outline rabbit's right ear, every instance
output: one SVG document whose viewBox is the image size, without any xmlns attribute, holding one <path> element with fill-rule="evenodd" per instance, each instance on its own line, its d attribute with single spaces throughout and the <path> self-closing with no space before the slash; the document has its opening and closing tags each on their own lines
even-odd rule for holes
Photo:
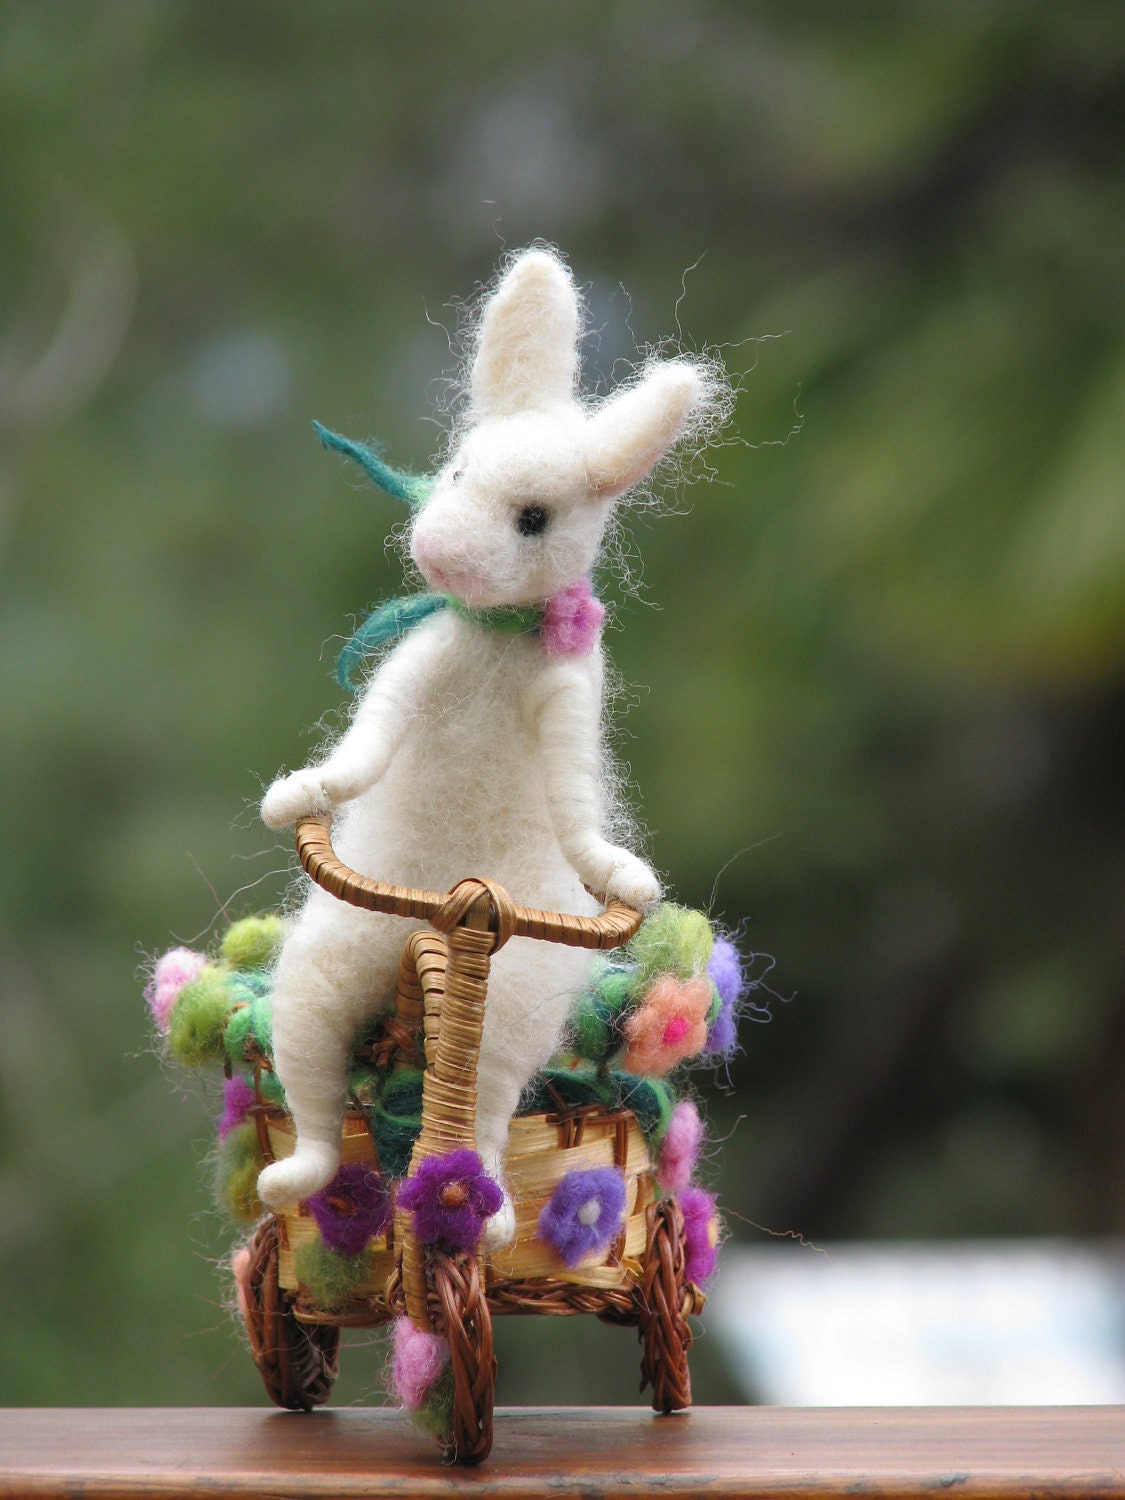
<svg viewBox="0 0 1125 1500">
<path fill-rule="evenodd" d="M 562 261 L 545 249 L 531 249 L 517 257 L 484 307 L 470 379 L 471 405 L 476 417 L 501 416 L 572 400 L 576 392 L 578 373 L 579 300 L 570 273 Z"/>
</svg>

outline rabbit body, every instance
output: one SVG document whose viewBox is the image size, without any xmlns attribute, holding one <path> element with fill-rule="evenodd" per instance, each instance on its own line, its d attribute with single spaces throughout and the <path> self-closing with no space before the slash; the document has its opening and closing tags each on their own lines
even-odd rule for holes
<svg viewBox="0 0 1125 1500">
<path fill-rule="evenodd" d="M 410 631 L 369 679 L 349 730 L 322 762 L 275 781 L 263 801 L 263 818 L 277 828 L 311 812 L 338 808 L 334 844 L 344 863 L 384 881 L 441 890 L 472 874 L 497 880 L 522 904 L 588 915 L 598 908 L 584 887 L 643 908 L 659 898 L 659 883 L 640 857 L 610 840 L 621 820 L 613 806 L 602 736 L 603 662 L 600 643 L 558 648 L 544 631 L 510 635 L 470 612 L 547 603 L 584 581 L 595 562 L 614 503 L 688 430 L 712 397 L 705 373 L 682 359 L 654 363 L 637 382 L 590 411 L 576 398 L 580 304 L 566 266 L 547 249 L 515 256 L 483 309 L 471 372 L 469 416 L 410 531 L 410 555 L 430 585 L 459 599 L 470 613 L 445 608 Z M 273 1208 L 304 1198 L 328 1184 L 338 1166 L 348 1053 L 358 1024 L 392 1002 L 406 922 L 352 909 L 314 886 L 285 944 L 274 977 L 274 1058 L 298 1132 L 295 1154 L 263 1170 L 258 1193 Z M 501 1180 L 508 1125 L 526 1083 L 556 1049 L 570 1005 L 593 961 L 585 951 L 516 937 L 493 958 L 478 1069 L 477 1147 L 488 1171 Z M 492 1245 L 510 1238 L 515 1221 L 508 1199 L 487 1230 Z"/>
</svg>

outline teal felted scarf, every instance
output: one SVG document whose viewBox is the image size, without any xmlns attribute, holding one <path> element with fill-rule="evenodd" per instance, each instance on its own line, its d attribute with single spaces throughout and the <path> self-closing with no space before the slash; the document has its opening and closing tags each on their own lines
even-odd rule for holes
<svg viewBox="0 0 1125 1500">
<path fill-rule="evenodd" d="M 341 686 L 354 693 L 361 685 L 353 679 L 353 673 L 365 657 L 382 646 L 400 639 L 432 614 L 447 608 L 484 628 L 514 634 L 536 631 L 542 623 L 544 612 L 540 606 L 498 608 L 474 610 L 453 595 L 432 592 L 396 597 L 381 604 L 365 619 L 340 652 L 336 667 L 336 677 Z"/>
</svg>

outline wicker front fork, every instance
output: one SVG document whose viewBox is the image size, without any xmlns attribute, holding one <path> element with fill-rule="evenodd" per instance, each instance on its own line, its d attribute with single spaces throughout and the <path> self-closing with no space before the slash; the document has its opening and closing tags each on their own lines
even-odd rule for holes
<svg viewBox="0 0 1125 1500">
<path fill-rule="evenodd" d="M 498 940 L 492 926 L 499 925 L 492 892 L 481 882 L 477 891 L 463 889 L 460 918 L 446 935 L 446 959 L 439 1029 L 423 1079 L 422 1127 L 411 1157 L 411 1175 L 427 1157 L 464 1147 L 475 1148 L 476 1078 L 491 956 Z M 461 1463 L 475 1463 L 487 1456 L 492 1444 L 492 1413 L 496 1368 L 489 1311 L 485 1297 L 482 1266 L 474 1254 L 448 1256 L 425 1248 L 415 1234 L 410 1215 L 399 1213 L 395 1231 L 402 1247 L 401 1274 L 407 1312 L 416 1328 L 442 1333 L 449 1342 L 454 1394 L 451 1431 L 440 1440 L 447 1457 Z M 428 955 L 423 943 L 415 942 L 403 964 L 423 967 Z M 431 963 L 425 988 L 434 989 L 439 964 Z"/>
<path fill-rule="evenodd" d="M 423 1079 L 422 1127 L 413 1149 L 410 1170 L 412 1176 L 425 1158 L 463 1147 L 475 1149 L 476 1078 L 491 955 L 497 938 L 491 930 L 492 900 L 484 887 L 446 938 L 448 953 L 440 1027 L 432 1060 L 426 1068 Z M 399 1213 L 396 1223 L 396 1237 L 402 1246 L 402 1279 L 407 1311 L 415 1327 L 427 1332 L 435 1328 L 428 1303 L 425 1249 L 414 1232 L 410 1215 Z"/>
</svg>

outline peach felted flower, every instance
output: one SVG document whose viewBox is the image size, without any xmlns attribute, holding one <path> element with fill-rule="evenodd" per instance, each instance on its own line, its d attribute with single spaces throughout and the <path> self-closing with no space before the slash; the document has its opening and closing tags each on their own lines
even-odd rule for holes
<svg viewBox="0 0 1125 1500">
<path fill-rule="evenodd" d="M 696 1055 L 705 1048 L 707 1037 L 707 1018 L 712 1002 L 711 980 L 703 976 L 685 981 L 666 974 L 656 979 L 647 994 L 643 1005 L 629 1017 L 624 1028 L 626 1043 L 624 1065 L 628 1071 L 638 1074 L 665 1074 L 686 1058 Z"/>
</svg>

